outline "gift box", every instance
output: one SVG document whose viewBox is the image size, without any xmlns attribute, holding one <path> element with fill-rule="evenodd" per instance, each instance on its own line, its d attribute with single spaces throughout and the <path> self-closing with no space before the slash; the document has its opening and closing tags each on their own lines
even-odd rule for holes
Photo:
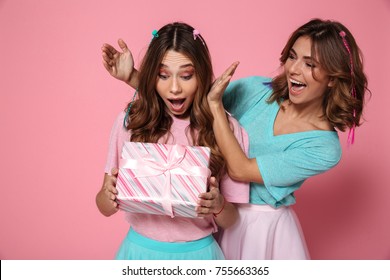
<svg viewBox="0 0 390 280">
<path fill-rule="evenodd" d="M 123 146 L 116 186 L 118 191 L 117 200 L 120 209 L 128 212 L 175 216 L 188 217 L 196 217 L 195 207 L 197 206 L 198 195 L 207 191 L 207 180 L 210 175 L 209 165 L 210 151 L 208 147 L 195 146 L 173 145 L 154 143 L 125 142 Z"/>
</svg>

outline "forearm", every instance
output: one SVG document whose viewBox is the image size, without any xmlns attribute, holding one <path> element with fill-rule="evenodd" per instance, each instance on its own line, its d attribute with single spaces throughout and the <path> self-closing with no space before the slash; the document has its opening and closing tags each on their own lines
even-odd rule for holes
<svg viewBox="0 0 390 280">
<path fill-rule="evenodd" d="M 247 157 L 233 133 L 231 129 L 222 103 L 211 104 L 210 108 L 214 117 L 213 128 L 218 145 L 226 161 L 228 173 L 231 178 L 238 181 L 251 182 L 256 182 L 263 183 L 262 178 L 257 166 L 256 159 L 250 159 Z"/>
</svg>

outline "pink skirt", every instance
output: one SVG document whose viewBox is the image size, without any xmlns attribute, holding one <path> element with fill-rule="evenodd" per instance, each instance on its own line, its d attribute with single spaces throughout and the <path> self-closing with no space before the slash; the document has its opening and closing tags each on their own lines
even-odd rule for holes
<svg viewBox="0 0 390 280">
<path fill-rule="evenodd" d="M 299 260 L 309 259 L 309 255 L 304 237 L 298 220 L 294 211 L 289 207 L 283 207 L 275 209 L 267 205 L 237 204 L 239 215 L 238 221 L 231 227 L 220 233 L 219 238 L 219 242 L 226 259 L 241 260 L 286 260 L 290 259 Z"/>
</svg>

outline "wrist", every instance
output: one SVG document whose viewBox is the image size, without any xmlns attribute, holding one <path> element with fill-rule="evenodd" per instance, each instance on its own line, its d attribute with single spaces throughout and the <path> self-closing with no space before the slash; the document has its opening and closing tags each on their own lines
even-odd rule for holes
<svg viewBox="0 0 390 280">
<path fill-rule="evenodd" d="M 129 77 L 125 80 L 125 84 L 126 82 L 129 86 L 130 85 L 134 74 L 134 69 L 133 67 L 129 75 Z"/>
<path fill-rule="evenodd" d="M 214 115 L 225 111 L 222 101 L 209 101 L 208 104 L 209 102 L 209 107 L 211 111 L 212 114 Z"/>
<path fill-rule="evenodd" d="M 213 213 L 213 215 L 215 218 L 220 214 L 221 214 L 224 209 L 226 204 L 226 200 L 225 200 L 224 196 L 222 196 L 223 202 L 222 201 L 222 206 L 220 210 Z"/>
<path fill-rule="evenodd" d="M 138 88 L 138 72 L 134 67 L 131 72 L 127 81 L 125 81 L 128 85 L 135 89 Z"/>
</svg>

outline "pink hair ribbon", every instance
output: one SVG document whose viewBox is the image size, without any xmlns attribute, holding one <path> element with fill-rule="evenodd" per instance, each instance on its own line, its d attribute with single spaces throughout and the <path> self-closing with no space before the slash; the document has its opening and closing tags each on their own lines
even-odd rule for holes
<svg viewBox="0 0 390 280">
<path fill-rule="evenodd" d="M 194 29 L 193 32 L 193 37 L 195 41 L 197 37 L 198 38 L 201 40 L 201 41 L 203 45 L 205 45 L 204 41 L 200 35 L 200 32 L 196 29 Z"/>
<path fill-rule="evenodd" d="M 346 37 L 346 33 L 344 31 L 340 31 L 339 34 L 341 37 L 343 41 L 343 43 L 349 55 L 350 61 L 350 68 L 352 80 L 352 85 L 351 94 L 353 98 L 356 98 L 356 91 L 355 87 L 354 76 L 353 71 L 354 73 L 353 63 L 353 59 L 351 50 L 347 41 L 345 37 Z M 354 139 L 355 129 L 356 126 L 354 122 L 353 124 L 349 131 L 347 141 L 348 145 L 350 145 L 354 143 Z M 353 117 L 356 117 L 356 112 L 354 108 L 353 111 Z"/>
</svg>

